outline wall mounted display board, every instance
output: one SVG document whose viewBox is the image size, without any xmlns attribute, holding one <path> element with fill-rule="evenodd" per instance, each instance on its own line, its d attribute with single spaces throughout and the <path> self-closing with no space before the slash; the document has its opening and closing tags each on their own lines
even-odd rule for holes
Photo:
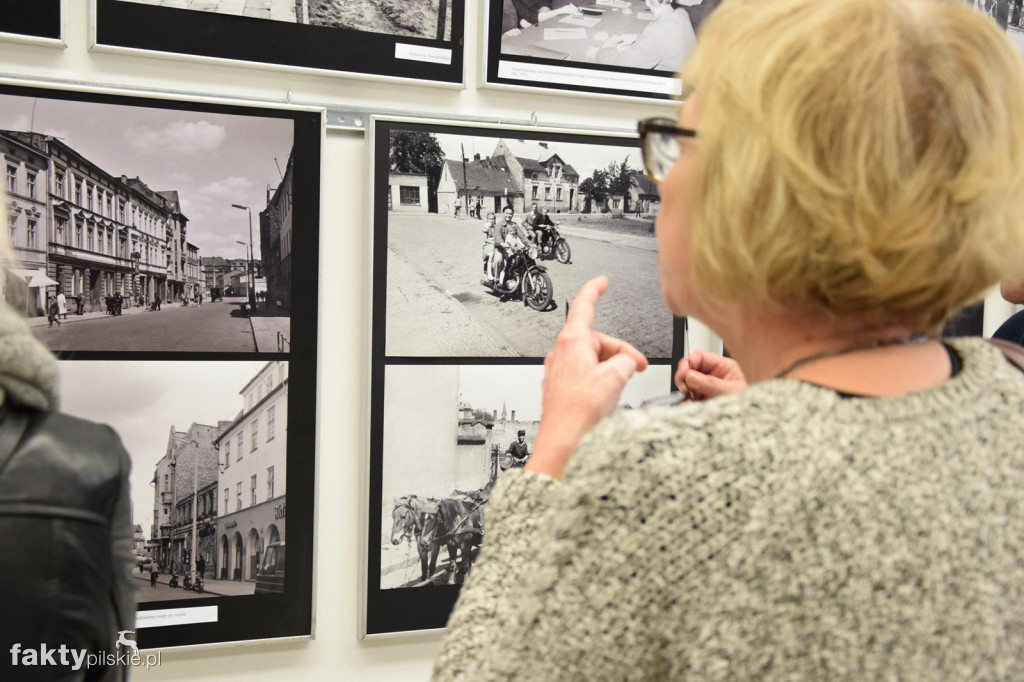
<svg viewBox="0 0 1024 682">
<path fill-rule="evenodd" d="M 24 312 L 36 337 L 55 352 L 60 362 L 63 411 L 115 427 L 132 458 L 133 574 L 138 603 L 136 642 L 142 649 L 311 635 L 312 622 L 319 212 L 323 110 L 131 96 L 112 90 L 74 90 L 0 83 L 0 142 L 13 260 L 2 283 L 5 302 Z M 183 587 L 197 573 L 204 578 L 202 591 Z"/>
<path fill-rule="evenodd" d="M 650 6 L 643 0 L 586 0 L 573 3 L 567 0 L 487 0 L 485 55 L 483 69 L 484 85 L 514 86 L 643 98 L 670 99 L 681 95 L 680 83 L 675 76 L 695 47 L 696 33 L 705 19 L 721 0 L 696 0 L 683 6 Z M 539 12 L 540 7 L 551 8 L 549 12 Z"/>
<path fill-rule="evenodd" d="M 92 40 L 101 49 L 121 48 L 249 63 L 260 66 L 291 67 L 356 75 L 400 78 L 423 82 L 463 84 L 463 40 L 465 0 L 277 0 L 218 2 L 203 0 L 93 0 Z"/>
<path fill-rule="evenodd" d="M 656 187 L 642 171 L 637 137 L 545 129 L 374 117 L 370 129 L 373 188 L 373 284 L 370 446 L 364 635 L 442 628 L 482 541 L 487 500 L 494 482 L 507 468 L 520 465 L 533 444 L 540 418 L 543 359 L 561 327 L 570 301 L 586 280 L 606 273 L 612 282 L 598 309 L 595 327 L 630 341 L 649 357 L 653 365 L 630 383 L 622 400 L 632 405 L 670 390 L 672 362 L 683 354 L 685 323 L 674 319 L 661 299 L 653 225 L 660 202 Z M 538 222 L 545 211 L 556 227 L 544 233 L 541 248 L 517 249 L 497 275 L 499 285 L 486 284 L 489 214 L 495 214 L 497 231 L 507 219 L 521 227 Z"/>
<path fill-rule="evenodd" d="M 9 40 L 61 47 L 65 46 L 62 40 L 61 0 L 0 0 L 0 40 Z"/>
</svg>

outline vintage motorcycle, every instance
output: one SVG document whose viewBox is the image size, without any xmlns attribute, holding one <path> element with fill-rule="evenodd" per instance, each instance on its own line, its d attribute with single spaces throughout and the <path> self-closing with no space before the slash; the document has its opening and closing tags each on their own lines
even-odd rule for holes
<svg viewBox="0 0 1024 682">
<path fill-rule="evenodd" d="M 566 239 L 560 235 L 557 223 L 547 226 L 547 233 L 544 237 L 539 246 L 541 257 L 548 258 L 554 257 L 560 262 L 564 264 L 570 263 L 571 255 L 571 249 Z"/>
<path fill-rule="evenodd" d="M 503 296 L 521 295 L 524 303 L 533 310 L 542 311 L 547 310 L 553 299 L 553 286 L 545 267 L 537 264 L 538 249 L 534 244 L 527 247 L 512 247 L 506 248 L 507 257 L 504 266 L 504 280 L 500 284 L 495 280 L 484 285 Z"/>
</svg>

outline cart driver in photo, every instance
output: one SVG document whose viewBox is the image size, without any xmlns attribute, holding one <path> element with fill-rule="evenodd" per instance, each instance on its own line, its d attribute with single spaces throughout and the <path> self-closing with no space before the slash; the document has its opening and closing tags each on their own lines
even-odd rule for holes
<svg viewBox="0 0 1024 682">
<path fill-rule="evenodd" d="M 507 455 L 511 455 L 511 463 L 509 468 L 520 468 L 525 466 L 530 454 L 529 447 L 525 440 L 526 430 L 520 429 L 517 435 L 517 439 L 510 444 L 506 452 Z"/>
<path fill-rule="evenodd" d="M 503 211 L 504 221 L 496 227 L 494 234 L 494 249 L 491 256 L 493 260 L 490 264 L 489 272 L 495 276 L 495 280 L 485 278 L 483 283 L 488 285 L 495 281 L 500 285 L 504 283 L 505 273 L 505 266 L 509 253 L 509 249 L 523 248 L 528 244 L 533 242 L 533 237 L 520 225 L 513 220 L 515 210 L 510 206 L 506 206 Z"/>
</svg>

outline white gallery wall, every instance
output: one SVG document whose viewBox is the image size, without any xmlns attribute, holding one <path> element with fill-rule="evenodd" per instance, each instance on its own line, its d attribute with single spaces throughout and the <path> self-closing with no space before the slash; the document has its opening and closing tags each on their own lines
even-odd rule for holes
<svg viewBox="0 0 1024 682">
<path fill-rule="evenodd" d="M 366 257 L 370 232 L 368 154 L 364 137 L 360 133 L 328 132 L 324 153 L 323 196 L 321 224 L 319 446 L 315 640 L 163 652 L 161 668 L 133 671 L 133 680 L 247 681 L 314 680 L 427 680 L 440 640 L 435 633 L 365 642 L 357 639 L 358 597 L 364 510 L 363 495 L 366 443 L 370 275 Z M 483 0 L 467 0 L 467 90 L 411 85 L 188 61 L 167 57 L 150 58 L 88 51 L 88 3 L 84 0 L 63 0 L 65 50 L 0 42 L 0 75 L 209 95 L 346 106 L 523 121 L 535 114 L 540 123 L 632 129 L 638 118 L 675 113 L 672 105 L 477 89 Z"/>
</svg>

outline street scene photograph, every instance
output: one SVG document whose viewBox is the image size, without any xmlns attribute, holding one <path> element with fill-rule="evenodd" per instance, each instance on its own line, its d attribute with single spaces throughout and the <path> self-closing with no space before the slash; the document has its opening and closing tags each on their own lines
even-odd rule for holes
<svg viewBox="0 0 1024 682">
<path fill-rule="evenodd" d="M 690 0 L 683 2 L 668 0 L 602 0 L 577 2 L 561 0 L 540 3 L 527 0 L 492 0 L 493 22 L 501 21 L 501 54 L 551 59 L 588 65 L 617 66 L 676 74 L 695 48 L 697 31 L 708 15 L 720 4 L 721 0 Z"/>
<path fill-rule="evenodd" d="M 289 370 L 288 362 L 199 362 L 61 361 L 62 411 L 77 417 L 109 424 L 117 431 L 132 460 L 131 480 L 133 539 L 132 573 L 139 603 L 238 596 L 280 591 L 284 588 Z"/>
<path fill-rule="evenodd" d="M 611 285 L 599 304 L 595 328 L 628 341 L 650 358 L 671 358 L 674 320 L 661 299 L 654 225 L 660 202 L 657 187 L 643 171 L 639 148 L 611 138 L 607 143 L 570 143 L 521 138 L 518 131 L 467 136 L 419 130 L 390 130 L 388 168 L 378 167 L 377 173 L 388 172 L 387 202 L 377 201 L 377 229 L 387 229 L 387 253 L 385 351 L 388 356 L 443 357 L 544 357 L 563 324 L 569 303 L 586 281 L 601 274 L 608 275 Z"/>
<path fill-rule="evenodd" d="M 0 292 L 7 303 L 24 314 L 37 337 L 53 351 L 282 353 L 290 348 L 292 197 L 294 122 L 285 119 L 0 94 L 0 155 L 3 159 L 13 258 L 0 282 Z"/>
<path fill-rule="evenodd" d="M 454 0 L 119 0 L 127 2 L 180 9 L 210 12 L 269 20 L 400 36 L 433 39 L 444 41 L 450 40 Z"/>
<path fill-rule="evenodd" d="M 388 365 L 385 370 L 383 429 L 383 470 L 380 551 L 380 590 L 461 583 L 469 573 L 485 535 L 485 509 L 496 480 L 507 470 L 524 466 L 533 450 L 541 416 L 543 366 L 457 365 Z M 669 393 L 672 366 L 655 364 L 632 378 L 623 392 L 620 410 L 640 406 L 643 401 Z"/>
</svg>

